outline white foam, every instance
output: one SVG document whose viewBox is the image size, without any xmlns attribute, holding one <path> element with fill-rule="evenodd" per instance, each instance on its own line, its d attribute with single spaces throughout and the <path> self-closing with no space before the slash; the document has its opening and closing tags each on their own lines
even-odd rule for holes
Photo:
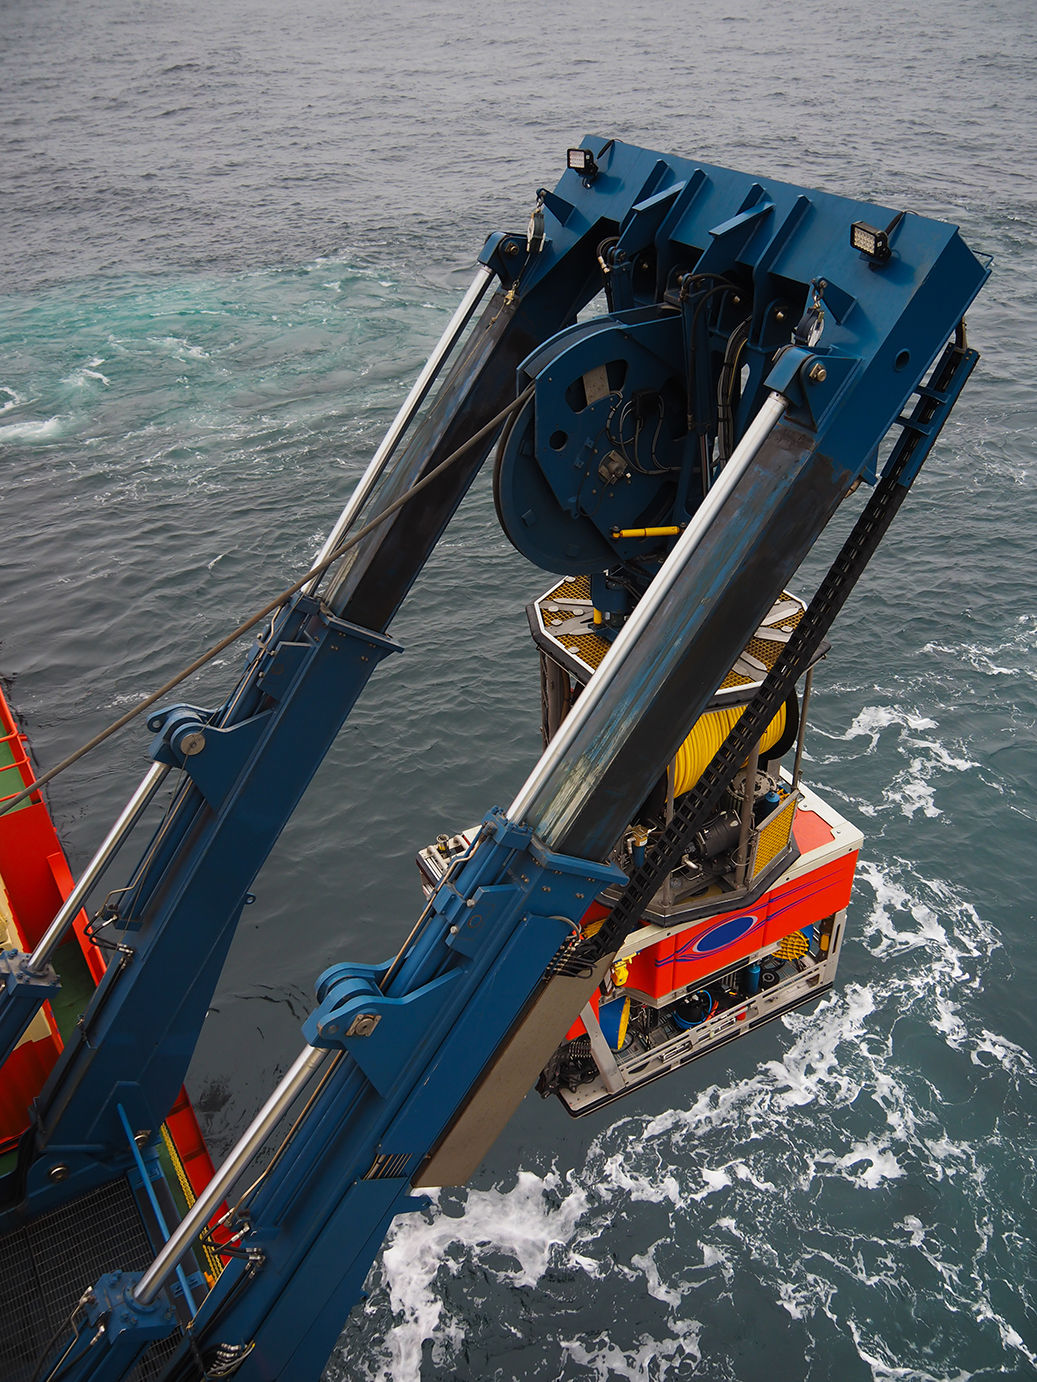
<svg viewBox="0 0 1037 1382">
<path fill-rule="evenodd" d="M 848 1177 L 854 1185 L 871 1190 L 876 1189 L 883 1181 L 900 1178 L 905 1174 L 895 1156 L 889 1149 L 871 1142 L 855 1144 L 852 1150 L 831 1163 L 840 1170 L 851 1170 L 862 1163 L 866 1163 L 866 1169 L 861 1173 Z"/>
<path fill-rule="evenodd" d="M 644 1274 L 649 1295 L 672 1308 L 678 1308 L 685 1292 L 673 1286 L 666 1285 L 662 1280 L 654 1255 L 663 1240 L 657 1240 L 645 1254 L 634 1254 L 631 1258 L 632 1265 Z"/>
<path fill-rule="evenodd" d="M 1025 1281 L 1006 1278 L 1002 1253 L 1023 1211 L 1016 1189 L 1034 1171 L 1029 1150 L 992 1130 L 964 1138 L 946 1127 L 947 1106 L 893 1039 L 905 1020 L 943 1042 L 962 1080 L 978 1067 L 996 1068 L 1032 1096 L 1037 1077 L 1029 1053 L 976 1018 L 972 1002 L 1001 943 L 996 930 L 945 882 L 920 877 L 911 865 L 894 861 L 884 870 L 871 861 L 860 866 L 857 936 L 873 960 L 869 982 L 848 982 L 813 1008 L 785 1016 L 783 1048 L 746 1075 L 697 1088 L 674 1081 L 683 1103 L 657 1115 L 621 1118 L 594 1137 L 580 1166 L 567 1174 L 522 1172 L 512 1189 L 479 1190 L 399 1220 L 371 1280 L 364 1338 L 345 1340 L 349 1367 L 376 1382 L 418 1382 L 424 1356 L 446 1375 L 477 1341 L 468 1332 L 491 1311 L 496 1333 L 523 1339 L 522 1371 L 493 1370 L 501 1382 L 538 1375 L 663 1380 L 692 1374 L 702 1363 L 702 1325 L 687 1314 L 691 1298 L 699 1319 L 740 1296 L 746 1278 L 807 1331 L 819 1361 L 835 1335 L 850 1339 L 875 1382 L 962 1382 L 970 1376 L 955 1359 L 967 1327 L 969 1356 L 987 1356 L 992 1369 L 1034 1364 L 1020 1330 L 1026 1316 Z M 618 1292 L 616 1314 L 606 1333 L 577 1303 L 566 1307 L 564 1331 L 533 1305 L 541 1329 L 530 1334 L 527 1288 L 536 1291 L 560 1269 L 586 1279 L 586 1292 Z M 897 1357 L 883 1337 L 884 1302 L 905 1299 L 926 1322 L 926 1351 L 898 1332 Z M 883 1219 L 884 1197 L 921 1184 L 941 1187 L 938 1215 L 920 1207 Z M 665 1329 L 644 1329 L 644 1296 L 666 1311 Z M 709 1377 L 731 1376 L 725 1358 L 705 1358 Z M 531 1348 L 539 1350 L 540 1371 L 528 1372 Z M 954 1334 L 940 1334 L 949 1312 L 956 1321 Z"/>
<path fill-rule="evenodd" d="M 684 1369 L 685 1361 L 695 1365 L 702 1361 L 699 1337 L 702 1329 L 697 1321 L 676 1321 L 674 1337 L 660 1341 L 643 1333 L 634 1349 L 624 1350 L 602 1335 L 589 1346 L 577 1340 L 564 1341 L 563 1346 L 569 1359 L 581 1367 L 589 1369 L 598 1382 L 610 1382 L 614 1379 L 625 1379 L 629 1382 L 661 1382 Z"/>
<path fill-rule="evenodd" d="M 395 1382 L 418 1382 L 424 1340 L 434 1340 L 439 1353 L 460 1347 L 465 1336 L 461 1322 L 444 1317 L 444 1303 L 435 1286 L 441 1270 L 456 1274 L 465 1253 L 485 1261 L 487 1254 L 504 1257 L 506 1264 L 489 1269 L 495 1278 L 513 1287 L 535 1286 L 559 1251 L 569 1248 L 589 1201 L 586 1189 L 566 1186 L 555 1172 L 544 1176 L 521 1170 L 514 1188 L 507 1192 L 496 1189 L 469 1192 L 461 1218 L 445 1215 L 435 1193 L 430 1223 L 415 1213 L 396 1219 L 381 1261 L 394 1320 L 383 1345 L 388 1356 L 374 1362 L 370 1377 Z M 593 1276 L 598 1272 L 597 1262 L 581 1253 L 564 1254 L 564 1260 Z"/>
<path fill-rule="evenodd" d="M 45 420 L 10 423 L 0 426 L 0 446 L 17 440 L 30 442 L 45 441 L 59 435 L 63 422 L 58 415 Z"/>
<path fill-rule="evenodd" d="M 897 810 L 909 819 L 920 813 L 933 819 L 943 813 L 936 803 L 936 790 L 941 777 L 952 772 L 966 772 L 980 766 L 962 751 L 949 748 L 936 737 L 917 737 L 921 731 L 938 729 L 938 721 L 898 706 L 865 705 L 844 733 L 830 733 L 816 726 L 812 732 L 831 741 L 850 742 L 864 737 L 869 741 L 864 750 L 864 756 L 876 755 L 883 731 L 895 727 L 900 730 L 897 740 L 897 753 L 908 761 L 883 790 L 881 803 L 859 801 L 855 804 L 862 814 L 873 817 L 886 810 Z"/>
<path fill-rule="evenodd" d="M 935 1374 L 927 1370 L 897 1364 L 889 1355 L 888 1351 L 882 1342 L 867 1336 L 855 1320 L 849 1320 L 849 1329 L 861 1360 L 871 1369 L 873 1382 L 967 1382 L 974 1374 L 957 1368 L 953 1373 Z"/>
<path fill-rule="evenodd" d="M 79 368 L 62 380 L 64 384 L 73 387 L 86 387 L 89 381 L 96 381 L 110 387 L 111 380 L 99 370 L 98 366 L 104 363 L 103 357 L 95 357 L 90 360 L 88 364 Z"/>
<path fill-rule="evenodd" d="M 148 338 L 149 344 L 167 351 L 176 359 L 185 360 L 191 359 L 200 360 L 208 360 L 211 355 L 200 346 L 192 346 L 186 338 L 169 336 L 161 338 L 153 337 Z"/>
<path fill-rule="evenodd" d="M 1037 615 L 1025 614 L 1017 617 L 1015 630 L 1008 636 L 996 642 L 984 643 L 965 641 L 959 643 L 931 642 L 921 650 L 926 653 L 940 654 L 958 659 L 974 671 L 991 677 L 1020 676 L 1037 679 L 1037 666 L 1033 657 L 1037 648 Z"/>
<path fill-rule="evenodd" d="M 877 747 L 882 729 L 895 725 L 914 730 L 937 728 L 937 722 L 927 717 L 914 714 L 893 707 L 865 706 L 854 719 L 849 729 L 842 734 L 827 736 L 847 741 L 862 737 L 870 737 L 870 743 L 866 752 L 873 753 Z"/>
</svg>

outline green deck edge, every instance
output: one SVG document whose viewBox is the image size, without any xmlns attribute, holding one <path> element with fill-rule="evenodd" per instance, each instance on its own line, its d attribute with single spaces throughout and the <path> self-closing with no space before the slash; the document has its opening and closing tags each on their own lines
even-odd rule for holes
<svg viewBox="0 0 1037 1382">
<path fill-rule="evenodd" d="M 25 784 L 16 763 L 10 742 L 6 741 L 0 742 L 0 797 L 10 796 L 24 788 Z M 29 798 L 25 798 L 21 803 L 9 809 L 11 813 L 26 808 L 31 804 Z"/>
</svg>

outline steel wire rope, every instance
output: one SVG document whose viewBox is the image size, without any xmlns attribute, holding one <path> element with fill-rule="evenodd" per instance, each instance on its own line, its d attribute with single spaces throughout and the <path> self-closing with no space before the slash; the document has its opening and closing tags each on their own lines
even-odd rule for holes
<svg viewBox="0 0 1037 1382">
<path fill-rule="evenodd" d="M 511 403 L 475 433 L 442 462 L 348 539 L 344 541 L 328 556 L 178 674 L 59 763 L 17 793 L 0 801 L 0 815 L 8 812 L 133 720 L 279 608 L 311 580 L 322 575 L 344 555 L 435 480 L 474 446 L 491 434 L 532 396 L 535 387 L 532 383 Z"/>
</svg>

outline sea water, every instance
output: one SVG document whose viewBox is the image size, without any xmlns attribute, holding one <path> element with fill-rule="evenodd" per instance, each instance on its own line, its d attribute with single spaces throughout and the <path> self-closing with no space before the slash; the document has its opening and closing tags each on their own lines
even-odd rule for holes
<svg viewBox="0 0 1037 1382">
<path fill-rule="evenodd" d="M 45 769 L 151 690 L 305 568 L 463 290 L 486 232 L 524 228 L 536 187 L 556 181 L 567 147 L 591 132 L 952 220 L 995 270 L 968 320 L 982 360 L 905 508 L 832 633 L 833 649 L 816 678 L 805 775 L 866 834 L 837 989 L 823 1001 L 579 1124 L 531 1094 L 472 1182 L 397 1222 L 327 1370 L 328 1379 L 596 1379 L 935 1382 L 1034 1376 L 1037 967 L 1032 880 L 1037 809 L 1037 404 L 1032 373 L 1037 337 L 1037 12 L 1031 2 L 751 0 L 525 5 L 164 0 L 1 3 L 0 472 L 4 511 L 1 676 Z M 509 800 L 539 751 L 537 666 L 521 607 L 547 583 L 499 533 L 485 475 L 463 505 L 392 629 L 408 651 L 381 667 L 260 876 L 187 1080 L 217 1157 L 225 1152 L 297 1051 L 314 978 L 329 962 L 391 955 L 420 908 L 414 850 Z M 82 867 L 144 769 L 146 735 L 138 725 L 54 781 L 48 796 L 75 869 Z M 182 694 L 216 704 L 238 675 L 235 648 Z M 829 534 L 799 579 L 807 593 L 836 546 Z"/>
</svg>

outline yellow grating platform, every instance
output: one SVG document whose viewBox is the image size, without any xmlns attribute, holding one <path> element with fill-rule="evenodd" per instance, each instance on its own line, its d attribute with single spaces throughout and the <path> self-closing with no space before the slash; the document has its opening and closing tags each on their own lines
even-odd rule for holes
<svg viewBox="0 0 1037 1382">
<path fill-rule="evenodd" d="M 586 665 L 596 670 L 601 663 L 609 649 L 610 645 L 605 639 L 593 634 L 586 635 L 560 635 L 558 640 L 561 644 L 579 657 Z"/>
<path fill-rule="evenodd" d="M 809 948 L 809 943 L 801 931 L 795 931 L 783 938 L 775 951 L 775 955 L 782 960 L 794 960 L 805 954 Z"/>
<path fill-rule="evenodd" d="M 589 576 L 578 576 L 566 578 L 541 599 L 560 600 L 590 600 L 590 580 Z"/>
<path fill-rule="evenodd" d="M 720 689 L 729 689 L 736 686 L 752 684 L 749 678 L 734 671 L 730 671 L 721 683 Z"/>
<path fill-rule="evenodd" d="M 541 615 L 544 625 L 549 628 L 567 622 L 572 616 L 572 610 L 555 610 L 541 609 Z"/>
<path fill-rule="evenodd" d="M 745 652 L 761 661 L 770 671 L 784 645 L 779 642 L 754 635 L 746 647 Z M 727 689 L 738 686 L 754 684 L 754 679 L 733 668 L 721 682 L 721 689 Z M 800 607 L 772 627 L 782 632 L 789 632 L 797 626 L 803 616 L 804 609 Z M 776 603 L 793 602 L 799 603 L 795 597 L 783 590 Z"/>
<path fill-rule="evenodd" d="M 589 576 L 565 577 L 536 601 L 535 606 L 543 631 L 591 672 L 597 670 L 611 645 L 608 640 L 593 632 L 579 632 L 572 628 L 573 621 L 589 623 L 591 585 Z M 799 623 L 804 611 L 803 603 L 784 590 L 775 602 L 764 625 L 782 634 L 788 634 Z M 784 644 L 778 640 L 759 637 L 759 630 L 750 640 L 743 653 L 756 660 L 768 671 L 772 668 Z M 722 681 L 720 690 L 759 684 L 766 672 L 748 666 L 744 661 L 735 665 Z M 566 632 L 554 632 L 568 625 Z"/>
</svg>

